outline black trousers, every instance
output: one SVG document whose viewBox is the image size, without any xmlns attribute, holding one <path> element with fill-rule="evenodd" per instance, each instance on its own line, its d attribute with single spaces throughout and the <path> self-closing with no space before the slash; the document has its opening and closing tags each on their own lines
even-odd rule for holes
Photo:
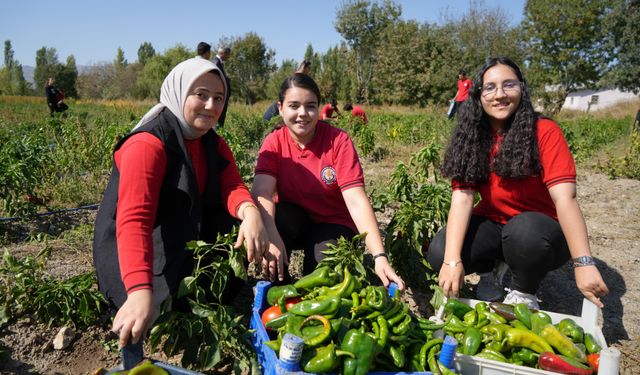
<svg viewBox="0 0 640 375">
<path fill-rule="evenodd" d="M 568 246 L 558 222 L 541 213 L 533 212 L 524 212 L 512 218 L 505 224 L 501 224 L 480 216 L 472 215 L 465 237 L 461 256 L 466 273 L 483 272 L 490 272 L 496 260 L 501 260 L 507 263 L 512 272 L 512 280 L 510 288 L 526 293 L 535 294 L 542 280 L 548 272 L 562 266 L 570 257 Z M 444 260 L 446 226 L 439 231 L 431 242 L 427 255 L 427 260 L 438 273 Z"/>
<path fill-rule="evenodd" d="M 321 252 L 326 249 L 328 244 L 335 244 L 340 236 L 350 239 L 356 234 L 351 229 L 343 225 L 326 223 L 316 223 L 312 222 L 308 214 L 303 208 L 288 202 L 277 202 L 276 207 L 275 222 L 279 233 L 284 242 L 288 255 L 294 249 L 303 249 L 304 253 L 303 274 L 309 274 L 314 270 L 320 260 L 325 257 Z"/>
</svg>

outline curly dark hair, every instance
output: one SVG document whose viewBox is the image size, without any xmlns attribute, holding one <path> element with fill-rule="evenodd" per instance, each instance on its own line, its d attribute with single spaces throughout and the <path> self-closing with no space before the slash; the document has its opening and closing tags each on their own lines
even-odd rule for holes
<svg viewBox="0 0 640 375">
<path fill-rule="evenodd" d="M 507 57 L 496 57 L 488 60 L 475 77 L 468 99 L 461 105 L 457 118 L 457 123 L 452 132 L 451 138 L 445 152 L 442 168 L 443 175 L 464 183 L 477 184 L 488 180 L 491 169 L 500 177 L 517 179 L 539 174 L 541 169 L 536 133 L 537 129 L 536 123 L 539 116 L 533 108 L 528 87 L 521 71 L 517 64 Z M 517 110 L 508 120 L 503 132 L 504 138 L 497 153 L 491 163 L 490 156 L 493 137 L 488 117 L 484 111 L 480 100 L 484 74 L 489 69 L 499 64 L 506 65 L 513 69 L 521 83 L 521 99 Z"/>
</svg>

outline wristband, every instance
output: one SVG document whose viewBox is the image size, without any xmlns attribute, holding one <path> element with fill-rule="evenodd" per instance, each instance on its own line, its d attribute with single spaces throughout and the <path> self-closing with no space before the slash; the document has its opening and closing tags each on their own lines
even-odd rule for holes
<svg viewBox="0 0 640 375">
<path fill-rule="evenodd" d="M 593 266 L 597 265 L 593 257 L 589 256 L 580 256 L 572 259 L 574 268 L 586 266 Z"/>
<path fill-rule="evenodd" d="M 458 264 L 462 263 L 462 260 L 454 261 L 453 260 L 448 262 L 442 262 L 445 264 L 453 268 L 455 268 Z"/>
<path fill-rule="evenodd" d="M 377 258 L 382 257 L 387 258 L 388 260 L 388 255 L 386 253 L 383 252 L 373 255 L 373 260 L 375 261 Z"/>
</svg>

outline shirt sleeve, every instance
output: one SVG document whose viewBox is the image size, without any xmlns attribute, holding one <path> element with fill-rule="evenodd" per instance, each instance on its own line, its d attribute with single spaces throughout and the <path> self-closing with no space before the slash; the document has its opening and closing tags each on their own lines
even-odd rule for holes
<svg viewBox="0 0 640 375">
<path fill-rule="evenodd" d="M 462 183 L 461 181 L 454 179 L 452 179 L 451 184 L 452 190 L 470 190 L 477 191 L 478 189 L 477 185 L 468 183 Z"/>
<path fill-rule="evenodd" d="M 351 188 L 365 185 L 364 174 L 354 145 L 352 141 L 346 133 L 342 132 L 337 139 L 335 161 L 337 176 L 337 183 L 341 191 Z"/>
<path fill-rule="evenodd" d="M 551 187 L 558 184 L 567 182 L 572 183 L 576 183 L 576 174 L 575 163 L 561 129 L 556 123 L 550 120 L 543 119 L 538 122 L 538 139 L 541 167 L 542 165 L 542 178 L 547 188 Z"/>
<path fill-rule="evenodd" d="M 241 178 L 235 159 L 231 150 L 225 140 L 221 138 L 218 144 L 218 152 L 221 157 L 229 161 L 229 164 L 220 174 L 221 194 L 222 202 L 226 202 L 227 209 L 232 216 L 238 218 L 238 209 L 241 204 L 248 201 L 255 204 L 251 195 L 248 189 Z"/>
<path fill-rule="evenodd" d="M 265 139 L 260 149 L 257 160 L 255 174 L 266 174 L 278 178 L 278 156 L 280 153 L 277 144 L 278 139 L 276 131 L 268 135 Z"/>
<path fill-rule="evenodd" d="M 151 289 L 153 280 L 153 228 L 158 206 L 161 185 L 163 180 L 167 161 L 163 145 L 159 139 L 148 133 L 140 133 L 130 137 L 115 154 L 114 159 L 120 174 L 116 223 L 117 242 L 120 270 L 125 289 L 128 293 L 141 289 Z"/>
</svg>

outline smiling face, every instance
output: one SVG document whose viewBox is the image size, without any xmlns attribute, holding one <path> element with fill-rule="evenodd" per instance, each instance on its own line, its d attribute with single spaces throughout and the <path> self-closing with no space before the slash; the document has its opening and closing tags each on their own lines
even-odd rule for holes
<svg viewBox="0 0 640 375">
<path fill-rule="evenodd" d="M 497 64 L 486 71 L 483 76 L 483 83 L 480 100 L 484 111 L 488 117 L 491 125 L 494 130 L 499 130 L 503 128 L 509 119 L 516 111 L 520 103 L 522 93 L 520 81 L 514 70 L 507 65 Z"/>
<path fill-rule="evenodd" d="M 318 98 L 313 91 L 299 87 L 293 86 L 286 90 L 283 101 L 278 103 L 280 114 L 292 137 L 302 146 L 306 145 L 313 139 L 319 115 L 318 104 Z"/>
<path fill-rule="evenodd" d="M 184 118 L 188 125 L 202 136 L 215 125 L 224 106 L 224 85 L 219 75 L 212 73 L 206 73 L 195 80 L 185 101 L 183 110 Z"/>
</svg>

